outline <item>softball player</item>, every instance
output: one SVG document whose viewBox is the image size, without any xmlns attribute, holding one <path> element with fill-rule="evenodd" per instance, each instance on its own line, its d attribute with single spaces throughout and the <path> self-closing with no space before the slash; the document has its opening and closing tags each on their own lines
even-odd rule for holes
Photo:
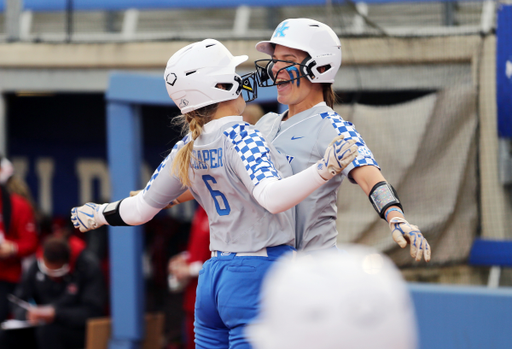
<svg viewBox="0 0 512 349">
<path fill-rule="evenodd" d="M 182 48 L 169 59 L 164 75 L 167 91 L 183 114 L 184 123 L 190 131 L 174 148 L 156 170 L 144 190 L 136 195 L 116 202 L 100 205 L 89 203 L 72 209 L 71 218 L 75 226 L 84 232 L 102 225 L 139 225 L 148 221 L 188 189 L 208 214 L 210 228 L 210 247 L 213 257 L 205 263 L 199 275 L 195 313 L 196 348 L 250 348 L 243 335 L 243 326 L 256 315 L 259 304 L 259 290 L 262 278 L 271 264 L 282 255 L 293 250 L 295 243 L 295 219 L 292 207 L 343 170 L 356 157 L 357 149 L 353 141 L 345 141 L 338 137 L 326 148 L 326 156 L 312 166 L 293 176 L 288 161 L 266 142 L 260 132 L 242 120 L 245 101 L 241 94 L 243 89 L 249 92 L 248 97 L 254 97 L 250 76 L 241 77 L 235 73 L 236 66 L 248 59 L 247 55 L 235 57 L 219 42 L 210 38 Z"/>
<path fill-rule="evenodd" d="M 279 24 L 269 41 L 263 41 L 256 44 L 256 49 L 271 56 L 271 58 L 255 61 L 259 87 L 264 87 L 277 85 L 278 101 L 282 104 L 288 105 L 289 109 L 282 114 L 269 113 L 261 118 L 256 126 L 272 143 L 278 151 L 286 155 L 295 174 L 310 166 L 323 156 L 322 151 L 333 136 L 342 135 L 347 139 L 355 140 L 358 147 L 358 156 L 342 173 L 296 206 L 296 242 L 298 250 L 319 250 L 333 248 L 336 244 L 336 218 L 337 214 L 336 195 L 342 181 L 346 176 L 352 182 L 358 184 L 367 195 L 379 215 L 388 222 L 394 239 L 403 249 L 409 242 L 411 256 L 419 261 L 423 254 L 426 261 L 430 260 L 431 251 L 428 243 L 416 226 L 410 224 L 404 219 L 402 206 L 396 192 L 381 174 L 380 169 L 371 152 L 352 123 L 346 121 L 332 109 L 335 99 L 335 95 L 332 86 L 342 58 L 341 45 L 338 37 L 330 27 L 313 19 L 300 18 L 285 20 Z"/>
</svg>

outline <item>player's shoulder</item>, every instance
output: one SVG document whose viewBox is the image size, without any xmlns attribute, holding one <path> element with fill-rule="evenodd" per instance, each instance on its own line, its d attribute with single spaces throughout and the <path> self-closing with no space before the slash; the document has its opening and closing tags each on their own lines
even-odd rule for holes
<svg viewBox="0 0 512 349">
<path fill-rule="evenodd" d="M 249 142 L 257 140 L 264 140 L 264 138 L 260 131 L 253 125 L 246 122 L 239 122 L 227 126 L 223 131 L 223 133 L 226 137 L 231 143 L 236 144 L 243 142 Z"/>
<path fill-rule="evenodd" d="M 284 115 L 271 112 L 269 112 L 259 119 L 255 126 L 264 136 L 270 139 L 274 139 L 276 134 L 279 130 L 279 126 Z"/>
<path fill-rule="evenodd" d="M 171 151 L 171 153 L 177 151 L 190 142 L 192 138 L 191 135 L 191 133 L 187 133 L 182 139 L 177 141 L 173 147 Z"/>
<path fill-rule="evenodd" d="M 183 146 L 189 143 L 192 139 L 191 133 L 187 133 L 180 141 L 179 140 L 175 146 L 177 145 L 179 146 Z"/>
<path fill-rule="evenodd" d="M 320 113 L 319 114 L 322 119 L 323 120 L 329 122 L 334 122 L 332 121 L 339 122 L 346 122 L 342 117 L 341 115 L 340 115 L 335 111 L 329 108 L 329 110 L 328 111 L 324 111 Z"/>
<path fill-rule="evenodd" d="M 282 114 L 280 114 L 273 112 L 269 112 L 265 114 L 257 121 L 256 126 L 258 126 L 268 124 L 272 124 L 277 120 L 283 119 L 282 118 Z"/>
<path fill-rule="evenodd" d="M 354 130 L 353 124 L 349 121 L 343 119 L 342 116 L 333 110 L 329 111 L 326 111 L 319 114 L 322 119 L 322 121 L 325 125 L 324 128 L 331 129 L 335 131 L 340 134 Z"/>
<path fill-rule="evenodd" d="M 160 172 L 162 168 L 166 166 L 170 159 L 174 157 L 178 151 L 191 141 L 191 134 L 189 133 L 182 138 L 182 139 L 177 141 L 173 147 L 168 153 L 164 160 L 163 160 L 155 171 L 159 173 Z"/>
</svg>

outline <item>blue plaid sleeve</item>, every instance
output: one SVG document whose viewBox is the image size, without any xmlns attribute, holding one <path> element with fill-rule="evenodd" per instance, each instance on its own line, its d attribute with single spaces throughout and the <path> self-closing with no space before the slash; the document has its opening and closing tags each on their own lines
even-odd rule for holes
<svg viewBox="0 0 512 349">
<path fill-rule="evenodd" d="M 353 168 L 368 165 L 372 165 L 380 168 L 373 155 L 371 151 L 366 144 L 352 123 L 343 119 L 340 115 L 335 112 L 328 112 L 320 114 L 323 119 L 328 119 L 335 130 L 339 135 L 343 135 L 345 140 L 355 139 L 358 147 L 358 155 L 351 165 L 353 165 L 346 169 L 350 170 Z"/>
<path fill-rule="evenodd" d="M 279 174 L 270 158 L 270 150 L 267 145 L 265 140 L 260 132 L 246 123 L 244 124 L 238 124 L 231 127 L 224 131 L 224 134 L 229 140 L 233 144 L 234 148 L 240 157 L 251 180 L 254 185 L 258 185 L 261 180 L 265 178 L 276 178 L 281 179 Z"/>
</svg>

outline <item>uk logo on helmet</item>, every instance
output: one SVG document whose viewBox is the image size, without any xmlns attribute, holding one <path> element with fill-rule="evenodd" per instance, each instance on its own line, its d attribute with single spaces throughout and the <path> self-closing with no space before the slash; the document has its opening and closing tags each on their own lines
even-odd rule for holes
<svg viewBox="0 0 512 349">
<path fill-rule="evenodd" d="M 166 77 L 166 83 L 172 86 L 174 86 L 175 83 L 177 79 L 177 77 L 175 73 L 169 73 Z"/>
<path fill-rule="evenodd" d="M 287 23 L 289 22 L 285 21 L 277 28 L 276 29 L 274 34 L 273 37 L 283 37 L 287 34 L 284 33 L 284 31 L 290 28 L 287 25 Z"/>
</svg>

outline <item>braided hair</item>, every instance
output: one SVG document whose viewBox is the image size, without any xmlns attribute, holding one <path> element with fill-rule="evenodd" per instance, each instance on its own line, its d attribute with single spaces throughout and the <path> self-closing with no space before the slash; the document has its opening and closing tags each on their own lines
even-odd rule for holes
<svg viewBox="0 0 512 349">
<path fill-rule="evenodd" d="M 185 186 L 190 186 L 189 170 L 191 166 L 190 164 L 193 157 L 192 153 L 194 141 L 201 135 L 204 125 L 210 121 L 217 110 L 219 104 L 216 103 L 187 113 L 178 117 L 177 122 L 182 125 L 184 131 L 190 131 L 190 141 L 178 151 L 175 157 L 172 168 L 172 173 L 178 176 L 181 182 Z"/>
</svg>

